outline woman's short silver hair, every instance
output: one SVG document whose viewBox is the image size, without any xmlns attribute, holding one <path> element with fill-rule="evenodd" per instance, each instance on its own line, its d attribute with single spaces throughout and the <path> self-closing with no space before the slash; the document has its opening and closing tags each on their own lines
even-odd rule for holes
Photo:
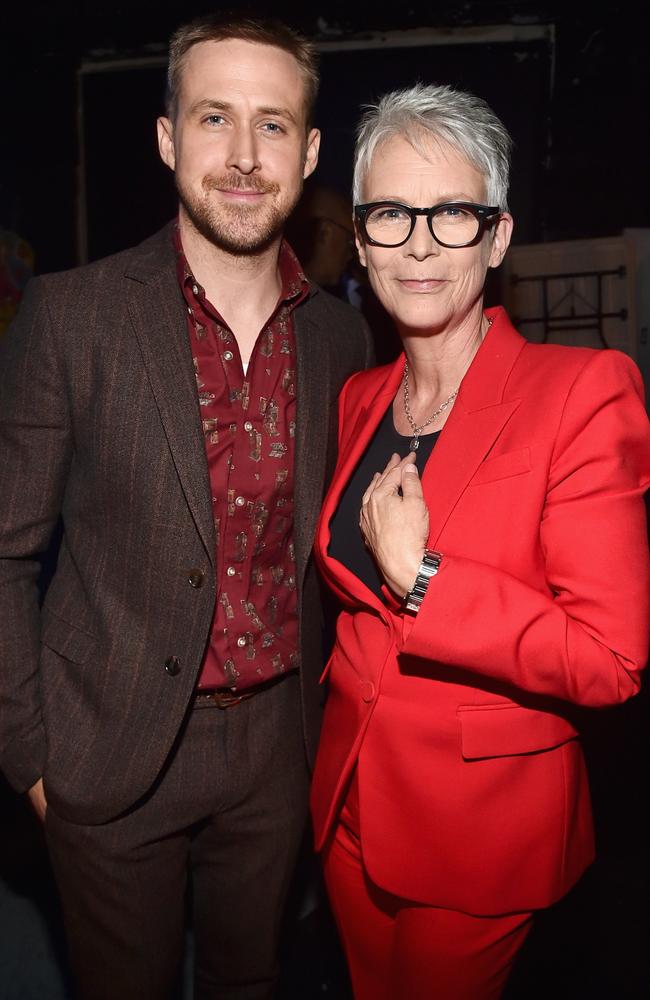
<svg viewBox="0 0 650 1000">
<path fill-rule="evenodd" d="M 411 88 L 390 92 L 382 97 L 376 105 L 368 105 L 358 127 L 354 161 L 353 198 L 355 205 L 363 201 L 362 188 L 374 154 L 380 144 L 398 135 L 407 139 L 417 151 L 426 156 L 426 140 L 430 138 L 447 143 L 467 159 L 485 178 L 487 203 L 507 212 L 508 184 L 512 139 L 501 121 L 481 98 L 445 85 L 427 85 L 419 83 Z"/>
</svg>

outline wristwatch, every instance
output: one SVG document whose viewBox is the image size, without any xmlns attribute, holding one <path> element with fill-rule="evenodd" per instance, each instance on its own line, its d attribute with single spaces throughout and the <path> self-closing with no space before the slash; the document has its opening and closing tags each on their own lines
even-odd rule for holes
<svg viewBox="0 0 650 1000">
<path fill-rule="evenodd" d="M 443 557 L 442 553 L 436 551 L 425 549 L 416 577 L 413 587 L 404 597 L 404 609 L 409 612 L 417 614 L 427 591 L 431 578 L 437 574 Z"/>
</svg>

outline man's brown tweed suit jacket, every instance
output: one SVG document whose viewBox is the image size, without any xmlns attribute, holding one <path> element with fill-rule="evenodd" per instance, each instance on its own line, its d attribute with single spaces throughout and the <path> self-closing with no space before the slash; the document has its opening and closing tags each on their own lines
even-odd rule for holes
<svg viewBox="0 0 650 1000">
<path fill-rule="evenodd" d="M 208 637 L 216 595 L 211 494 L 183 301 L 178 285 L 169 226 L 139 246 L 82 268 L 33 280 L 16 321 L 0 343 L 0 766 L 18 792 L 27 789 L 43 774 L 47 798 L 60 816 L 78 823 L 102 823 L 126 810 L 150 789 L 181 730 Z M 311 759 L 318 733 L 320 706 L 318 679 L 322 658 L 319 587 L 310 553 L 320 503 L 334 463 L 337 437 L 336 397 L 347 376 L 369 364 L 371 351 L 367 326 L 356 311 L 316 288 L 294 313 L 297 350 L 297 434 L 295 468 L 295 542 L 301 618 L 301 672 L 306 751 Z M 46 548 L 60 515 L 64 525 L 57 568 L 41 609 L 38 599 L 39 556 Z M 205 571 L 203 587 L 192 587 L 187 579 L 193 568 Z M 179 672 L 165 669 L 170 657 L 178 658 Z"/>
</svg>

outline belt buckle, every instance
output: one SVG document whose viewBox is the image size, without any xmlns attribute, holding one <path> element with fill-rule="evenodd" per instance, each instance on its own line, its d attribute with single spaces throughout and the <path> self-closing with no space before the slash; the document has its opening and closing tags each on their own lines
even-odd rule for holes
<svg viewBox="0 0 650 1000">
<path fill-rule="evenodd" d="M 244 699 L 245 695 L 237 695 L 227 691 L 222 691 L 216 690 L 211 692 L 211 696 L 218 708 L 224 710 L 240 703 Z"/>
</svg>

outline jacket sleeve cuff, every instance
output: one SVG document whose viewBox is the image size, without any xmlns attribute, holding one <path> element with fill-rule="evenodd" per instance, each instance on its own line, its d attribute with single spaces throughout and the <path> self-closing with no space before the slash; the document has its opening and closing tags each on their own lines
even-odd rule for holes
<svg viewBox="0 0 650 1000">
<path fill-rule="evenodd" d="M 390 589 L 384 584 L 382 584 L 380 589 L 385 602 L 390 611 L 396 614 L 402 613 L 404 609 L 403 602 L 399 601 Z"/>
<path fill-rule="evenodd" d="M 41 724 L 26 736 L 15 740 L 5 748 L 2 758 L 2 770 L 8 782 L 16 792 L 23 793 L 30 789 L 43 775 L 46 756 L 46 744 L 44 728 Z"/>
</svg>

